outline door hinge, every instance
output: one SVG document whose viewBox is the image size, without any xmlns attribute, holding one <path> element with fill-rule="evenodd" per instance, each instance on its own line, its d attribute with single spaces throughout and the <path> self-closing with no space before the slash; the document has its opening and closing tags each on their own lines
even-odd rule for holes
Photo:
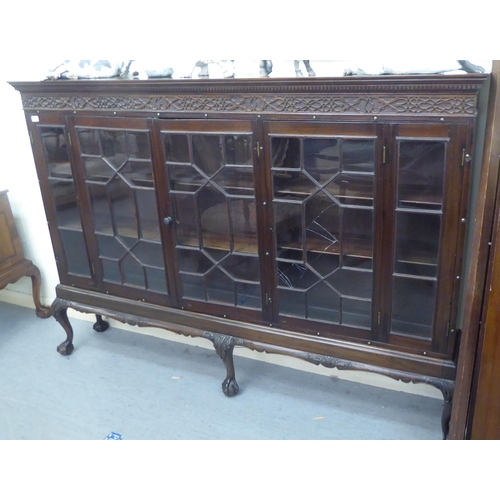
<svg viewBox="0 0 500 500">
<path fill-rule="evenodd" d="M 93 263 L 91 263 L 92 275 L 94 278 L 96 273 L 95 271 L 95 267 Z"/>
<path fill-rule="evenodd" d="M 258 140 L 256 143 L 256 147 L 257 157 L 260 158 L 261 148 L 260 143 Z"/>
<path fill-rule="evenodd" d="M 73 147 L 72 144 L 71 134 L 69 132 L 68 135 L 68 139 L 70 147 Z"/>
<path fill-rule="evenodd" d="M 33 145 L 34 143 L 32 131 L 30 129 L 29 133 L 31 144 Z"/>
<path fill-rule="evenodd" d="M 380 326 L 381 322 L 381 312 L 378 312 L 377 317 L 377 325 Z"/>
<path fill-rule="evenodd" d="M 463 167 L 465 163 L 465 147 L 462 151 L 462 153 L 461 166 Z"/>
<path fill-rule="evenodd" d="M 383 152 L 382 163 L 385 164 L 386 162 L 386 146 L 383 146 Z"/>
<path fill-rule="evenodd" d="M 272 303 L 272 299 L 267 292 L 265 296 L 266 306 Z"/>
</svg>

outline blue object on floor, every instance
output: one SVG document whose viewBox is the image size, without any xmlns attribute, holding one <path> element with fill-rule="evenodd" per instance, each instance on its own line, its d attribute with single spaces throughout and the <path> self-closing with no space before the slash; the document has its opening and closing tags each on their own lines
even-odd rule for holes
<svg viewBox="0 0 500 500">
<path fill-rule="evenodd" d="M 113 432 L 112 432 L 106 436 L 105 440 L 122 440 L 123 438 L 122 434 L 117 433 Z"/>
</svg>

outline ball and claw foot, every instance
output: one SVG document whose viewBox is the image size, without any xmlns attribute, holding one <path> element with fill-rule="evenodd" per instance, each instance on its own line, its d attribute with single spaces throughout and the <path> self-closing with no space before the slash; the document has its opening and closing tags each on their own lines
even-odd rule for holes
<svg viewBox="0 0 500 500">
<path fill-rule="evenodd" d="M 45 319 L 51 317 L 51 312 L 50 308 L 49 308 L 42 306 L 36 309 L 36 315 L 38 318 Z"/>
<path fill-rule="evenodd" d="M 233 378 L 226 378 L 222 384 L 222 388 L 223 392 L 226 397 L 231 397 L 236 396 L 239 392 L 239 387 L 235 379 Z"/>
<path fill-rule="evenodd" d="M 74 349 L 74 345 L 70 342 L 66 341 L 62 343 L 57 347 L 57 351 L 62 355 L 67 355 L 71 354 Z"/>
<path fill-rule="evenodd" d="M 103 320 L 101 315 L 96 315 L 96 319 L 97 319 L 96 323 L 93 325 L 93 329 L 98 332 L 103 332 L 107 330 L 109 326 L 109 323 Z"/>
</svg>

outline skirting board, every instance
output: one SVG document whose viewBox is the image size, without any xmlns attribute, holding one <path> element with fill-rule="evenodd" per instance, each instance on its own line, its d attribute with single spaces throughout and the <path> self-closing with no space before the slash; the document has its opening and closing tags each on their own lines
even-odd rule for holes
<svg viewBox="0 0 500 500">
<path fill-rule="evenodd" d="M 341 371 L 321 366 L 317 366 L 302 360 L 282 355 L 263 353 L 244 348 L 235 347 L 234 356 L 240 356 L 303 371 L 383 388 L 442 400 L 442 392 L 426 384 L 409 384 L 397 381 L 381 375 L 354 371 Z M 113 328 L 131 331 L 137 333 L 207 349 L 213 351 L 213 344 L 208 339 L 187 337 L 157 328 L 136 327 L 111 319 L 105 318 Z M 32 296 L 27 294 L 12 290 L 8 288 L 0 291 L 0 301 L 29 308 L 34 310 Z M 68 309 L 68 317 L 95 323 L 95 315 L 81 313 L 72 309 Z M 41 298 L 42 304 L 49 305 L 53 300 Z M 61 339 L 65 335 L 61 327 L 54 322 L 54 326 L 61 329 Z M 95 333 L 90 327 L 89 334 Z"/>
</svg>

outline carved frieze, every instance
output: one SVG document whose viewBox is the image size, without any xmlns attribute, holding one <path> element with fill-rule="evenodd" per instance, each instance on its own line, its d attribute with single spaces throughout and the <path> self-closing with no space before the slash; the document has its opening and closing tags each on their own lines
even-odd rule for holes
<svg viewBox="0 0 500 500">
<path fill-rule="evenodd" d="M 235 94 L 214 96 L 194 95 L 136 95 L 122 96 L 116 95 L 84 96 L 46 96 L 40 95 L 23 97 L 23 109 L 28 110 L 63 110 L 84 111 L 95 110 L 152 112 L 249 113 L 318 114 L 363 115 L 427 115 L 450 116 L 475 116 L 477 100 L 475 95 L 382 95 L 362 94 L 328 95 L 324 94 L 312 95 L 275 94 L 271 95 L 255 95 Z"/>
</svg>

